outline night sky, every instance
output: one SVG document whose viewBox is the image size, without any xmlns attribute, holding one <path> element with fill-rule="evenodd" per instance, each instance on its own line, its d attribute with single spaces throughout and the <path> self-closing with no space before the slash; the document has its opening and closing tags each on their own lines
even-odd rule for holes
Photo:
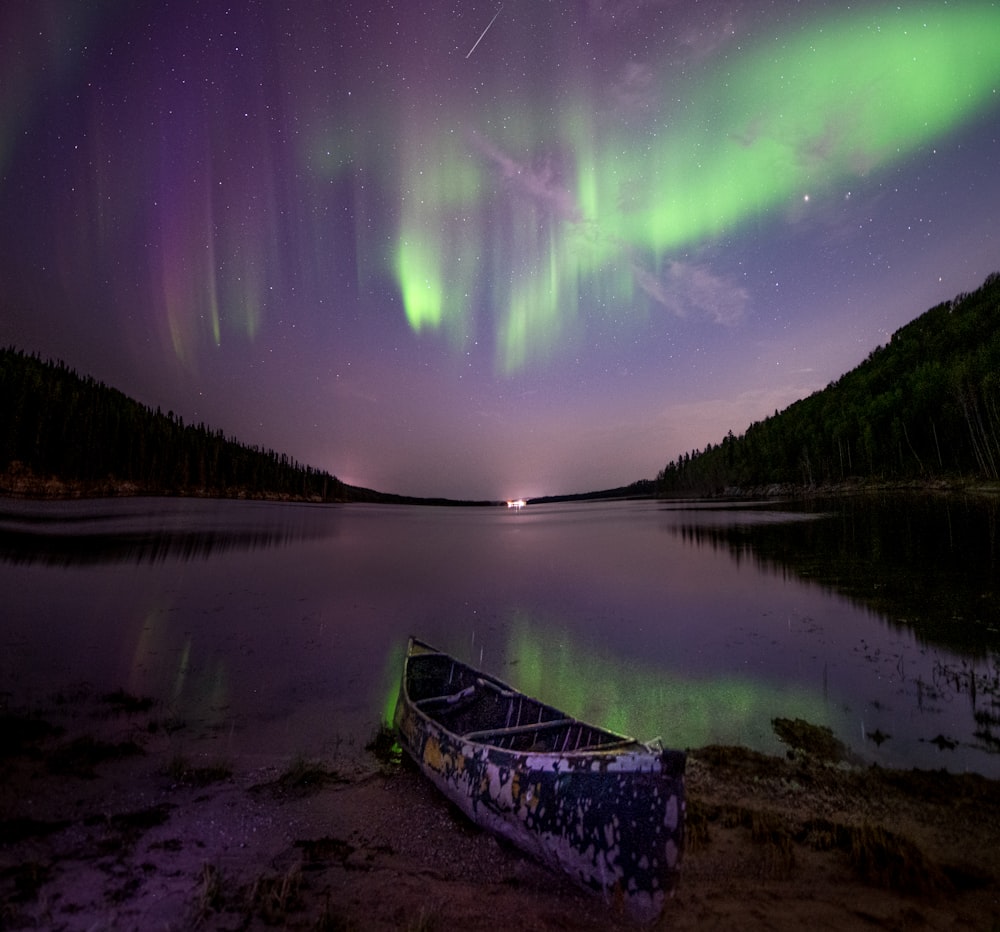
<svg viewBox="0 0 1000 932">
<path fill-rule="evenodd" d="M 984 1 L 878 4 L 665 0 L 452 0 L 242 2 L 69 2 L 13 0 L 0 8 L 0 342 L 64 362 L 148 404 L 331 472 L 347 482 L 401 494 L 496 499 L 601 489 L 651 477 L 677 455 L 736 432 L 841 376 L 907 321 L 1000 270 L 1000 5 Z"/>
</svg>

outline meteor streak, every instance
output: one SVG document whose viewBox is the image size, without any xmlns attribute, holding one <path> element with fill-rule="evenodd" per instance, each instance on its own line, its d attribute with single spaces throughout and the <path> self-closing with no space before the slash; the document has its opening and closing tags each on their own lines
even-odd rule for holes
<svg viewBox="0 0 1000 932">
<path fill-rule="evenodd" d="M 482 40 L 497 18 L 502 10 L 502 3 L 496 13 L 485 28 L 471 48 L 465 57 L 467 60 L 471 55 Z"/>
</svg>

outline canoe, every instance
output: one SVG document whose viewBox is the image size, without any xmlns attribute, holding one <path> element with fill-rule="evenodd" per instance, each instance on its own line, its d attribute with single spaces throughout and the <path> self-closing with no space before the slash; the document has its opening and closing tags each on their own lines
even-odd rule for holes
<svg viewBox="0 0 1000 932">
<path fill-rule="evenodd" d="M 411 637 L 408 647 L 394 721 L 401 747 L 429 779 L 474 822 L 500 836 L 644 923 L 659 918 L 678 881 L 684 836 L 684 785 L 685 753 L 636 740 L 581 721 L 520 692 L 505 683 Z"/>
</svg>

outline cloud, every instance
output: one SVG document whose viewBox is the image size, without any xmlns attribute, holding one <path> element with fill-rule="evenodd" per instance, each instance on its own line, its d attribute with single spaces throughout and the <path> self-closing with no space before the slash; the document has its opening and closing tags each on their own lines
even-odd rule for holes
<svg viewBox="0 0 1000 932">
<path fill-rule="evenodd" d="M 722 47 L 732 43 L 739 31 L 736 13 L 732 8 L 723 8 L 716 12 L 714 19 L 692 22 L 678 32 L 677 41 L 680 48 L 686 50 L 690 59 L 699 62 L 716 54 Z"/>
<path fill-rule="evenodd" d="M 741 319 L 750 300 L 749 292 L 744 287 L 735 285 L 715 274 L 707 266 L 674 260 L 668 263 L 665 274 L 656 275 L 634 262 L 633 271 L 638 285 L 649 297 L 678 317 L 683 318 L 693 314 L 710 319 L 716 323 L 730 325 Z"/>
<path fill-rule="evenodd" d="M 656 275 L 636 261 L 632 261 L 632 272 L 639 287 L 653 300 L 680 318 L 696 315 L 720 324 L 733 324 L 742 317 L 750 299 L 749 291 L 716 275 L 706 265 L 675 260 L 668 263 L 664 274 Z M 494 143 L 478 134 L 472 134 L 472 143 L 478 151 L 493 163 L 516 192 L 558 220 L 575 225 L 584 222 L 583 214 L 572 192 L 561 183 L 560 174 L 552 159 L 531 163 L 519 160 Z M 633 78 L 638 85 L 644 81 L 638 70 Z"/>
<path fill-rule="evenodd" d="M 618 111 L 630 115 L 649 110 L 657 104 L 660 98 L 660 90 L 656 83 L 654 71 L 649 65 L 635 61 L 630 61 L 625 63 L 611 87 L 611 100 Z"/>
<path fill-rule="evenodd" d="M 499 168 L 503 177 L 514 190 L 560 220 L 576 224 L 584 218 L 573 194 L 560 183 L 559 174 L 551 158 L 535 164 L 519 161 L 498 146 L 478 134 L 472 134 L 472 142 L 475 148 Z"/>
</svg>

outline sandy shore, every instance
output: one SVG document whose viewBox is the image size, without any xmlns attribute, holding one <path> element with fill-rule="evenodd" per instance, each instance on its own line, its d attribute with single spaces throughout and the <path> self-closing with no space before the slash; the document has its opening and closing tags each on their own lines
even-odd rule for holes
<svg viewBox="0 0 1000 932">
<path fill-rule="evenodd" d="M 468 930 L 634 929 L 608 907 L 463 821 L 414 769 L 356 746 L 321 760 L 260 761 L 215 759 L 210 751 L 184 753 L 184 723 L 170 720 L 154 703 L 125 695 L 78 692 L 37 708 L 0 707 L 0 929 L 138 929 Z M 691 752 L 688 768 L 689 838 L 680 888 L 658 927 L 677 929 L 885 929 L 997 929 L 1000 922 L 1000 785 L 984 778 L 921 772 L 901 773 L 836 762 L 816 747 L 778 759 L 736 749 L 706 748 Z"/>
</svg>

